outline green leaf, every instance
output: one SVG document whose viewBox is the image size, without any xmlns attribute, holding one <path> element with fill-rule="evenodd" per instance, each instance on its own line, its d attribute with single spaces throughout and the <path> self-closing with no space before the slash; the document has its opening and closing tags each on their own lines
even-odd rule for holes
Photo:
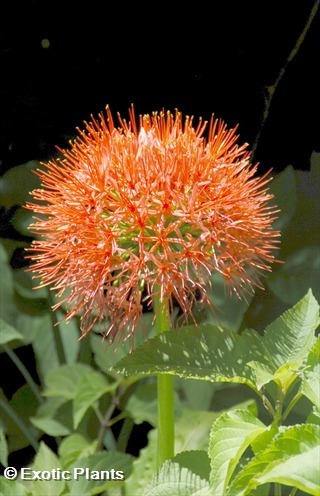
<svg viewBox="0 0 320 496">
<path fill-rule="evenodd" d="M 150 340 L 119 361 L 112 369 L 121 374 L 136 375 L 145 375 L 161 373 L 167 373 L 176 375 L 186 378 L 195 378 L 215 382 L 223 382 L 244 383 L 256 390 L 261 388 L 265 384 L 273 380 L 281 387 L 287 389 L 297 376 L 297 370 L 307 356 L 310 349 L 315 341 L 314 332 L 319 323 L 319 306 L 310 290 L 302 300 L 267 327 L 265 334 L 263 338 L 253 331 L 248 330 L 239 335 L 209 324 L 183 327 L 175 332 L 165 333 Z"/>
<path fill-rule="evenodd" d="M 300 299 L 305 295 L 310 287 L 316 299 L 320 300 L 320 284 L 319 280 L 320 260 L 320 251 L 318 246 L 306 246 L 293 252 L 286 258 L 285 263 L 271 273 L 267 279 L 267 283 L 269 287 L 276 296 L 278 298 L 285 303 L 291 305 Z"/>
<path fill-rule="evenodd" d="M 38 298 L 47 299 L 48 297 L 48 288 L 44 287 L 38 289 L 38 282 L 34 277 L 33 273 L 25 268 L 17 269 L 13 270 L 14 285 L 17 290 L 24 296 L 27 298 L 34 298 L 36 294 Z"/>
<path fill-rule="evenodd" d="M 297 376 L 297 370 L 307 356 L 315 341 L 314 332 L 319 324 L 319 305 L 313 296 L 310 290 L 307 295 L 292 308 L 287 311 L 267 327 L 262 341 L 263 351 L 263 359 L 254 361 L 250 364 L 256 375 L 256 382 L 259 388 L 273 379 L 285 392 Z"/>
<path fill-rule="evenodd" d="M 314 404 L 320 412 L 320 381 L 319 372 L 306 371 L 303 376 L 303 380 L 301 388 L 301 392 Z"/>
<path fill-rule="evenodd" d="M 221 415 L 225 411 L 200 411 L 188 409 L 184 409 L 176 422 L 175 431 L 175 446 L 176 452 L 191 450 L 207 450 L 209 446 L 209 437 L 212 425 Z M 231 407 L 231 411 L 239 409 L 251 408 L 254 403 L 254 400 L 249 400 Z"/>
<path fill-rule="evenodd" d="M 59 330 L 61 337 L 65 353 L 67 364 L 76 363 L 80 347 L 79 338 L 79 329 L 78 324 L 76 319 L 72 319 L 69 321 L 62 320 L 62 313 L 58 311 L 57 314 L 57 318 L 59 322 Z M 59 332 L 55 327 L 54 332 Z"/>
<path fill-rule="evenodd" d="M 8 464 L 8 449 L 7 442 L 4 430 L 2 425 L 0 425 L 0 462 L 5 468 Z"/>
<path fill-rule="evenodd" d="M 118 360 L 127 355 L 132 351 L 133 342 L 129 339 L 122 343 L 120 347 L 116 339 L 111 345 L 106 341 L 102 339 L 101 335 L 90 334 L 90 341 L 91 347 L 94 354 L 95 363 L 96 363 L 100 370 L 110 374 L 110 369 Z M 138 324 L 135 334 L 134 346 L 136 347 L 144 341 L 146 340 L 146 329 L 148 329 L 148 336 L 151 337 L 155 334 L 155 326 L 153 326 L 153 314 L 147 313 L 142 315 L 141 319 Z"/>
<path fill-rule="evenodd" d="M 175 452 L 187 451 L 191 450 L 202 451 L 208 449 L 210 432 L 213 422 L 221 415 L 223 411 L 197 411 L 185 408 L 175 422 Z M 155 455 L 157 442 L 157 428 L 148 432 L 148 442 L 147 447 L 141 450 L 138 458 L 134 460 L 132 475 L 125 481 L 126 494 L 141 494 L 151 479 L 157 468 Z M 254 401 L 250 400 L 234 406 L 233 408 L 245 408 L 252 409 Z"/>
<path fill-rule="evenodd" d="M 59 446 L 59 455 L 61 459 L 61 462 L 64 467 L 67 467 L 75 463 L 77 459 L 85 458 L 95 453 L 97 446 L 97 441 L 88 442 L 82 435 L 78 434 L 73 434 L 62 440 Z"/>
<path fill-rule="evenodd" d="M 3 417 L 3 421 L 8 439 L 9 451 L 12 452 L 26 447 L 35 442 L 38 435 L 38 430 L 33 427 L 30 422 L 30 416 L 34 414 L 38 406 L 38 401 L 33 392 L 27 384 L 25 384 L 17 390 L 11 398 L 9 404 L 10 408 L 12 408 L 13 415 L 6 415 Z"/>
<path fill-rule="evenodd" d="M 256 438 L 266 431 L 267 427 L 249 412 L 245 410 L 237 410 L 224 414 L 216 420 L 211 429 L 210 437 L 209 456 L 211 460 L 210 486 L 215 496 L 224 496 L 228 485 L 234 471 L 243 453 L 254 440 Z"/>
<path fill-rule="evenodd" d="M 34 292 L 31 298 L 28 293 L 21 285 L 15 284 L 14 293 L 14 301 L 16 306 L 19 311 L 31 316 L 41 316 L 45 314 L 50 311 L 50 307 L 47 298 L 38 298 L 38 293 Z"/>
<path fill-rule="evenodd" d="M 306 366 L 307 370 L 318 371 L 320 371 L 320 335 L 319 335 L 313 346 L 310 350 L 306 363 Z"/>
<path fill-rule="evenodd" d="M 306 424 L 289 427 L 282 427 L 280 432 L 269 445 L 265 450 L 261 452 L 249 462 L 237 476 L 231 485 L 226 496 L 249 496 L 256 487 L 271 482 L 295 487 L 308 494 L 318 496 L 320 492 L 320 481 L 319 477 L 320 457 L 320 427 L 313 424 Z"/>
<path fill-rule="evenodd" d="M 1 318 L 9 324 L 13 325 L 15 324 L 16 314 L 17 310 L 13 302 L 13 280 L 12 271 L 10 267 L 7 252 L 3 245 L 0 242 L 0 272 L 1 276 L 0 293 L 0 312 Z"/>
<path fill-rule="evenodd" d="M 23 341 L 25 345 L 34 344 L 39 330 L 39 327 L 43 326 L 43 322 L 47 319 L 47 315 L 39 316 L 34 316 L 28 315 L 20 311 L 19 312 L 16 306 L 16 310 L 15 327 L 19 333 L 23 335 Z"/>
<path fill-rule="evenodd" d="M 299 366 L 305 357 L 306 358 L 315 341 L 314 333 L 313 332 L 318 326 L 320 321 L 319 316 L 319 305 L 315 299 L 310 289 L 308 294 L 292 308 L 287 311 L 266 328 L 264 339 L 264 347 L 268 352 L 268 361 L 276 370 L 287 363 L 293 363 Z"/>
<path fill-rule="evenodd" d="M 30 496 L 31 494 L 23 484 L 17 480 L 8 480 L 3 477 L 0 477 L 0 496 Z"/>
<path fill-rule="evenodd" d="M 79 343 L 78 339 L 79 335 L 78 329 L 75 321 L 73 320 L 68 324 L 64 322 L 60 322 L 58 327 L 53 327 L 51 318 L 49 314 L 47 314 L 38 321 L 38 325 L 35 328 L 35 335 L 33 341 L 33 346 L 37 360 L 38 373 L 44 382 L 48 373 L 59 366 L 59 361 L 55 342 L 54 333 L 59 333 L 64 347 L 67 364 L 71 364 L 76 361 L 79 349 Z M 60 319 L 59 311 L 58 313 L 57 318 Z"/>
<path fill-rule="evenodd" d="M 139 385 L 137 390 L 131 395 L 126 405 L 125 410 L 129 416 L 133 419 L 135 424 L 140 424 L 144 422 L 150 423 L 153 427 L 157 427 L 157 409 L 158 405 L 157 400 L 157 386 L 154 382 L 153 384 L 145 384 Z"/>
<path fill-rule="evenodd" d="M 146 447 L 141 449 L 139 453 L 139 457 L 135 458 L 133 462 L 131 475 L 125 479 L 125 493 L 127 496 L 137 494 L 142 495 L 144 490 L 157 470 L 156 456 L 155 456 L 157 449 L 157 429 L 151 429 L 147 435 L 148 441 Z"/>
<path fill-rule="evenodd" d="M 35 334 L 32 343 L 37 362 L 37 368 L 39 376 L 43 384 L 47 375 L 51 370 L 55 369 L 59 366 L 59 362 L 53 333 L 59 332 L 59 329 L 53 328 L 51 316 L 46 313 L 38 322 L 38 324 L 35 328 Z"/>
<path fill-rule="evenodd" d="M 61 495 L 65 488 L 66 484 L 65 480 L 57 480 L 52 479 L 48 480 L 36 480 L 32 482 L 32 496 L 57 496 Z M 47 447 L 45 443 L 41 442 L 40 444 L 40 448 L 36 456 L 33 464 L 32 469 L 38 471 L 50 471 L 57 468 L 61 466 L 60 462 L 56 455 Z"/>
<path fill-rule="evenodd" d="M 317 410 L 314 406 L 313 408 L 307 419 L 307 423 L 314 424 L 320 426 L 320 410 Z"/>
<path fill-rule="evenodd" d="M 36 161 L 30 161 L 26 163 L 12 168 L 5 173 L 0 180 L 0 189 L 2 200 L 2 205 L 7 208 L 9 208 L 15 205 L 24 205 L 27 200 L 31 200 L 30 192 L 40 186 L 40 180 L 33 172 L 41 165 Z"/>
<path fill-rule="evenodd" d="M 133 458 L 131 455 L 115 452 L 98 452 L 98 453 L 76 461 L 69 469 L 73 475 L 73 479 L 68 482 L 68 496 L 75 496 L 84 495 L 88 496 L 98 494 L 103 492 L 114 486 L 123 486 L 125 478 L 130 475 Z"/>
<path fill-rule="evenodd" d="M 320 410 L 320 335 L 318 338 L 312 349 L 311 349 L 306 363 L 306 367 L 302 374 L 302 378 L 301 391 L 316 407 L 319 412 Z"/>
<path fill-rule="evenodd" d="M 2 319 L 0 319 L 0 345 L 5 344 L 11 341 L 16 340 L 21 340 L 24 338 L 23 337 L 15 328 L 8 324 Z"/>
<path fill-rule="evenodd" d="M 239 299 L 236 294 L 226 296 L 225 282 L 222 276 L 218 273 L 213 273 L 210 279 L 212 290 L 208 292 L 208 297 L 212 304 L 213 308 L 217 308 L 217 313 L 211 312 L 207 312 L 206 323 L 211 323 L 209 324 L 220 326 L 234 332 L 238 332 L 245 313 L 247 310 L 252 300 L 253 296 L 252 294 L 246 295 L 246 299 Z"/>
<path fill-rule="evenodd" d="M 133 420 L 135 424 L 140 424 L 143 422 L 147 422 L 156 428 L 157 424 L 157 418 L 158 414 L 157 410 L 158 406 L 157 397 L 157 384 L 155 382 L 151 384 L 139 384 L 137 390 L 130 396 L 126 405 L 125 410 L 127 413 Z M 175 415 L 176 417 L 180 414 L 182 406 L 178 394 L 175 393 L 174 398 Z"/>
<path fill-rule="evenodd" d="M 57 397 L 46 399 L 46 401 L 38 408 L 36 415 L 30 417 L 30 422 L 45 433 L 51 436 L 65 436 L 71 433 L 70 422 L 66 416 L 62 415 L 61 409 L 66 403 L 65 398 Z"/>
<path fill-rule="evenodd" d="M 319 227 L 320 209 L 320 182 L 316 180 L 319 176 L 319 163 L 318 154 L 313 154 L 311 158 L 311 171 L 295 170 L 295 178 L 297 187 L 296 200 L 296 208 L 290 222 L 282 236 L 281 243 L 281 251 L 282 257 L 286 258 L 291 253 L 306 246 L 320 246 L 320 231 Z M 285 184 L 282 190 L 282 197 L 286 200 L 287 190 Z"/>
<path fill-rule="evenodd" d="M 186 406 L 193 409 L 204 410 L 209 410 L 214 394 L 215 396 L 216 388 L 211 382 L 206 382 L 193 379 L 185 380 L 177 377 L 176 383 L 178 383 L 182 393 L 183 397 L 185 397 L 187 403 Z"/>
<path fill-rule="evenodd" d="M 46 385 L 46 389 L 44 395 L 50 397 L 62 397 L 68 399 L 74 399 L 77 392 L 77 384 L 80 379 L 84 376 L 92 371 L 92 368 L 86 365 L 79 363 L 75 363 L 77 364 L 63 365 L 49 372 L 45 379 Z"/>
<path fill-rule="evenodd" d="M 174 332 L 165 333 L 150 340 L 119 361 L 112 369 L 121 374 L 134 375 L 145 375 L 161 373 L 167 373 L 176 375 L 186 378 L 200 379 L 215 382 L 223 382 L 246 383 L 254 388 L 254 375 L 251 368 L 246 364 L 261 354 L 261 344 L 259 335 L 252 331 L 246 331 L 240 336 L 231 332 L 209 324 L 204 324 L 197 326 L 186 326 Z"/>
<path fill-rule="evenodd" d="M 296 183 L 295 172 L 292 166 L 288 166 L 284 171 L 279 174 L 271 181 L 269 191 L 275 196 L 273 203 L 276 204 L 279 209 L 279 217 L 274 223 L 273 227 L 276 229 L 284 229 L 290 222 L 296 208 Z"/>
<path fill-rule="evenodd" d="M 15 229 L 21 234 L 25 236 L 31 236 L 31 231 L 30 233 L 29 227 L 32 222 L 34 222 L 33 215 L 35 214 L 31 211 L 27 210 L 24 208 L 19 208 L 11 220 L 11 222 Z"/>
<path fill-rule="evenodd" d="M 208 457 L 205 451 L 192 451 L 180 453 L 172 459 L 165 462 L 161 467 L 159 471 L 153 478 L 148 486 L 143 493 L 143 496 L 169 496 L 173 495 L 178 496 L 207 496 L 209 493 L 209 483 L 208 481 L 210 466 Z"/>
<path fill-rule="evenodd" d="M 109 383 L 106 378 L 101 372 L 88 371 L 88 373 L 79 378 L 77 382 L 73 405 L 73 415 L 74 429 L 77 429 L 87 410 L 103 395 L 116 387 L 115 383 Z"/>
</svg>

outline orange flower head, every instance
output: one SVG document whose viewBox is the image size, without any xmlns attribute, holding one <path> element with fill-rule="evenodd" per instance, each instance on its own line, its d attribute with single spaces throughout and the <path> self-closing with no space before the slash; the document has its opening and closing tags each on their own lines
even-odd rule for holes
<svg viewBox="0 0 320 496">
<path fill-rule="evenodd" d="M 216 271 L 220 273 L 232 291 L 241 297 L 245 291 L 259 285 L 261 274 L 270 269 L 279 234 L 271 228 L 277 211 L 267 204 L 272 197 L 265 185 L 271 180 L 268 174 L 262 177 L 255 177 L 257 166 L 251 166 L 246 144 L 238 147 L 236 129 L 228 130 L 223 122 L 212 117 L 209 126 L 200 120 L 197 126 L 193 126 L 193 118 L 163 111 L 141 116 L 137 124 L 133 108 L 129 111 L 129 123 L 118 116 L 120 125 L 116 128 L 108 107 L 105 114 L 88 124 L 68 150 L 61 150 L 64 159 L 52 160 L 39 173 L 43 186 L 32 193 L 36 203 L 26 204 L 28 208 L 41 215 L 30 227 L 37 237 L 31 248 L 33 264 L 31 268 L 41 279 L 40 286 L 51 285 L 61 299 L 57 306 L 67 303 L 67 320 L 80 313 L 83 335 L 90 331 L 95 323 L 106 322 L 105 331 L 112 341 L 116 335 L 121 340 L 133 334 L 144 305 L 151 305 L 155 293 L 171 302 L 176 299 L 186 318 L 191 312 L 196 293 L 209 303 L 207 291 L 211 275 Z"/>
</svg>

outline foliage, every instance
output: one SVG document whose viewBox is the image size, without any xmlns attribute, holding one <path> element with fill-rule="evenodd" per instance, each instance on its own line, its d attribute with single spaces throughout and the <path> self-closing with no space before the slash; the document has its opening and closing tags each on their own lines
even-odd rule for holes
<svg viewBox="0 0 320 496">
<path fill-rule="evenodd" d="M 86 495 L 101 494 L 105 496 L 178 495 L 250 496 L 319 494 L 320 414 L 319 354 L 320 344 L 318 336 L 320 291 L 319 282 L 319 194 L 320 154 L 313 153 L 310 172 L 295 171 L 289 166 L 270 183 L 281 212 L 275 227 L 282 230 L 282 243 L 277 257 L 285 262 L 276 266 L 267 278 L 264 291 L 259 289 L 245 301 L 227 297 L 218 275 L 212 275 L 212 298 L 216 311 L 215 316 L 197 301 L 194 314 L 197 322 L 180 328 L 175 332 L 154 337 L 152 313 L 144 313 L 135 343 L 127 342 L 118 349 L 116 343 L 110 347 L 101 341 L 100 330 L 95 328 L 90 336 L 80 341 L 77 319 L 63 323 L 63 306 L 56 322 L 50 308 L 54 301 L 46 288 L 34 291 L 36 283 L 20 261 L 19 254 L 32 241 L 26 228 L 31 221 L 31 214 L 21 208 L 31 189 L 37 186 L 37 179 L 30 171 L 39 166 L 35 161 L 12 169 L 0 179 L 4 210 L 10 218 L 14 236 L 1 239 L 1 307 L 0 334 L 1 356 L 9 371 L 18 370 L 22 379 L 17 390 L 11 391 L 9 382 L 4 382 L 0 398 L 3 421 L 0 431 L 0 462 L 4 466 L 28 467 L 39 471 L 61 469 L 72 473 L 84 467 L 89 471 L 73 479 L 29 480 L 0 478 L 0 495 Z M 175 457 L 165 462 L 157 472 L 155 460 L 157 429 L 156 374 L 171 373 L 175 379 L 176 408 Z M 109 480 L 95 479 L 95 473 L 109 470 Z M 123 473 L 125 478 L 111 478 L 111 469 Z M 142 439 L 138 438 L 139 426 L 147 426 Z M 16 196 L 15 184 L 24 183 Z M 179 319 L 179 310 L 175 309 L 173 317 Z"/>
</svg>

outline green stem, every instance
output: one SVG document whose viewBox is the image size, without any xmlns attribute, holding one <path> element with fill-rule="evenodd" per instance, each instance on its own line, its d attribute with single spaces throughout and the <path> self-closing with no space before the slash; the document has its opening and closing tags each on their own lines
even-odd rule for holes
<svg viewBox="0 0 320 496">
<path fill-rule="evenodd" d="M 59 327 L 59 323 L 56 316 L 56 312 L 52 310 L 51 310 L 50 314 L 53 327 L 53 334 L 57 353 L 60 366 L 61 365 L 63 365 L 67 363 L 63 344 L 61 336 L 61 331 Z M 49 289 L 48 293 L 50 306 L 52 307 L 54 303 L 51 291 Z"/>
<path fill-rule="evenodd" d="M 97 439 L 98 441 L 96 451 L 98 451 L 102 448 L 104 437 L 106 433 L 107 429 L 109 429 L 112 424 L 111 422 L 111 418 L 115 410 L 119 404 L 120 399 L 125 390 L 123 387 L 119 387 L 116 394 L 112 397 L 109 405 L 103 417 L 99 409 L 95 410 L 97 415 L 100 422 L 100 426 Z M 112 444 L 116 445 L 111 429 L 109 434 Z M 119 420 L 123 417 L 121 413 L 121 418 L 117 419 Z"/>
<path fill-rule="evenodd" d="M 277 483 L 275 483 L 275 490 L 274 492 L 275 496 L 281 496 L 282 492 L 281 488 L 281 484 Z"/>
<path fill-rule="evenodd" d="M 133 421 L 130 417 L 126 417 L 125 419 L 122 427 L 117 440 L 118 450 L 119 451 L 124 453 L 126 449 L 130 435 L 134 426 L 134 422 Z"/>
<path fill-rule="evenodd" d="M 290 496 L 295 496 L 295 495 L 298 490 L 299 489 L 295 487 L 295 488 L 292 489 L 289 495 Z"/>
<path fill-rule="evenodd" d="M 268 398 L 265 396 L 264 392 L 260 392 L 258 393 L 262 401 L 264 406 L 269 412 L 273 419 L 276 417 L 276 412 Z M 255 388 L 254 391 L 256 392 Z"/>
<path fill-rule="evenodd" d="M 30 388 L 33 392 L 39 403 L 43 403 L 43 399 L 40 393 L 39 389 L 37 385 L 23 363 L 13 350 L 12 350 L 8 345 L 4 344 L 2 345 L 4 350 L 16 366 L 26 381 Z"/>
<path fill-rule="evenodd" d="M 291 401 L 284 412 L 282 417 L 284 422 L 285 418 L 286 419 L 290 412 L 303 395 L 302 394 L 301 392 L 298 392 Z"/>
<path fill-rule="evenodd" d="M 166 374 L 158 374 L 157 380 L 158 386 L 158 436 L 157 459 L 158 468 L 167 459 L 174 457 L 174 397 L 173 376 Z M 161 302 L 160 295 L 155 295 L 153 301 L 157 334 L 161 334 L 170 330 L 170 317 L 168 300 L 164 297 Z"/>
<path fill-rule="evenodd" d="M 97 438 L 97 446 L 96 450 L 97 452 L 102 449 L 103 444 L 103 440 L 106 432 L 109 427 L 109 422 L 112 415 L 117 406 L 115 402 L 111 401 L 111 402 L 104 416 L 98 416 L 100 421 L 100 426 Z"/>
<path fill-rule="evenodd" d="M 34 449 L 37 452 L 39 449 L 39 445 L 37 441 L 32 435 L 30 431 L 9 404 L 5 402 L 1 397 L 0 400 L 0 406 L 13 421 L 28 440 L 30 444 Z"/>
</svg>

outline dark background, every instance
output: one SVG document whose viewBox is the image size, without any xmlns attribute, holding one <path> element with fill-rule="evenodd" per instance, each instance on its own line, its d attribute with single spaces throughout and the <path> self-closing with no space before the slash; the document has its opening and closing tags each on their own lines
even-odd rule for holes
<svg viewBox="0 0 320 496">
<path fill-rule="evenodd" d="M 240 140 L 253 144 L 259 128 L 264 106 L 264 88 L 274 82 L 303 29 L 313 5 L 314 0 L 286 1 L 221 1 L 181 3 L 95 2 L 25 0 L 0 6 L 0 162 L 1 172 L 30 160 L 46 160 L 56 153 L 55 145 L 66 147 L 76 128 L 109 105 L 114 113 L 119 111 L 126 116 L 128 107 L 133 103 L 138 113 L 147 113 L 164 108 L 209 118 L 213 112 L 231 127 L 239 123 Z M 308 169 L 311 152 L 320 148 L 319 103 L 320 17 L 319 11 L 298 53 L 287 69 L 274 97 L 267 122 L 254 157 L 263 172 L 270 167 L 279 172 L 289 164 L 300 169 Z"/>
</svg>

